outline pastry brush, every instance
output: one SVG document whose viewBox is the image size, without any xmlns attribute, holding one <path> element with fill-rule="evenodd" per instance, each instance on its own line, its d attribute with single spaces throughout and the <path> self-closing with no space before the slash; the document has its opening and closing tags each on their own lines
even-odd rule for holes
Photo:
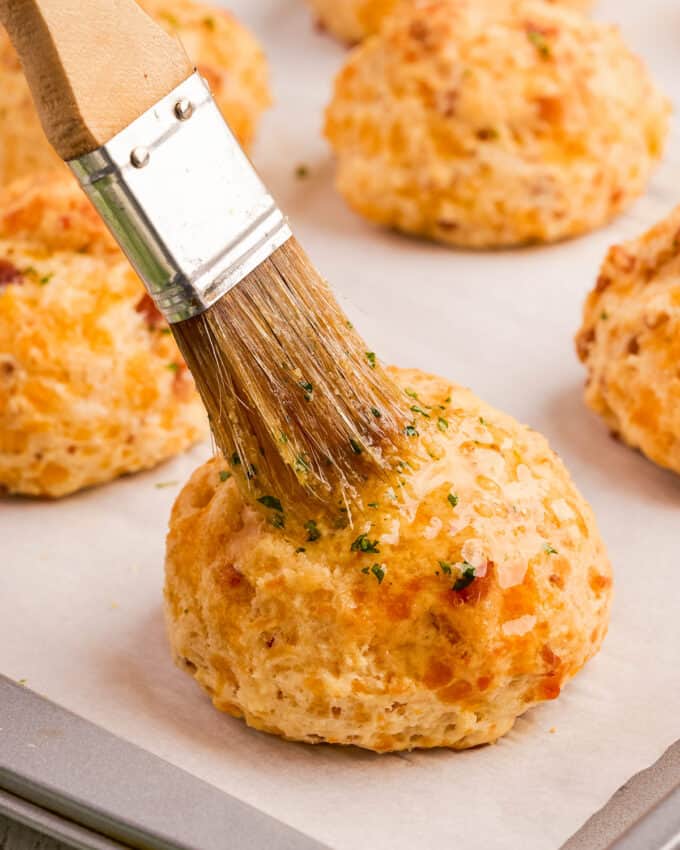
<svg viewBox="0 0 680 850">
<path fill-rule="evenodd" d="M 17 49 L 48 139 L 69 166 L 141 278 L 156 305 L 168 321 L 205 404 L 216 444 L 254 491 L 298 500 L 312 496 L 328 505 L 353 501 L 364 478 L 391 468 L 406 424 L 402 396 L 341 310 L 331 292 L 293 236 L 284 217 L 233 136 L 215 104 L 206 83 L 190 63 L 180 43 L 165 32 L 131 0 L 0 0 L 0 17 Z"/>
</svg>

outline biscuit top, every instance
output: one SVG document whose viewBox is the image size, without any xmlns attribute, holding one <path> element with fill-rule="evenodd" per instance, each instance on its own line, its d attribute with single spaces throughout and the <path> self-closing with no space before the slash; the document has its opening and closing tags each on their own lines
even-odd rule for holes
<svg viewBox="0 0 680 850">
<path fill-rule="evenodd" d="M 379 36 L 356 50 L 336 81 L 336 97 L 349 97 L 359 105 L 374 98 L 397 97 L 409 111 L 418 106 L 429 116 L 427 129 L 454 155 L 476 155 L 490 160 L 529 147 L 544 161 L 558 165 L 583 156 L 585 149 L 598 147 L 612 135 L 608 113 L 621 110 L 632 116 L 631 97 L 642 107 L 648 99 L 662 100 L 644 73 L 642 62 L 626 48 L 616 28 L 592 21 L 583 15 L 536 0 L 517 0 L 495 7 L 467 0 L 424 0 L 401 5 L 395 15 L 387 20 Z M 337 103 L 328 110 L 326 133 L 331 137 L 342 132 L 343 113 Z M 661 141 L 651 127 L 648 142 L 652 155 L 658 155 Z M 599 107 L 606 99 L 612 104 L 604 114 Z M 370 146 L 374 141 L 366 134 L 363 144 Z"/>
<path fill-rule="evenodd" d="M 187 593 L 207 594 L 203 616 L 214 619 L 220 640 L 239 646 L 248 620 L 255 618 L 252 640 L 263 634 L 284 657 L 292 622 L 313 621 L 320 629 L 316 652 L 325 652 L 322 632 L 327 626 L 349 653 L 365 645 L 400 666 L 400 675 L 421 679 L 444 700 L 477 699 L 490 682 L 484 656 L 494 647 L 496 672 L 521 677 L 536 669 L 536 652 L 546 653 L 547 675 L 531 685 L 529 699 L 551 699 L 582 663 L 585 655 L 559 649 L 577 641 L 587 655 L 598 646 L 605 630 L 579 635 L 573 624 L 606 607 L 611 581 L 607 559 L 590 510 L 571 483 L 564 468 L 541 436 L 478 401 L 469 391 L 411 369 L 392 373 L 408 394 L 413 409 L 413 441 L 421 456 L 406 464 L 395 487 L 377 483 L 364 491 L 364 508 L 351 525 L 340 508 L 334 523 L 316 517 L 290 515 L 284 502 L 265 497 L 260 504 L 243 503 L 228 463 L 217 459 L 198 470 L 175 504 L 167 555 L 174 577 L 168 588 L 170 610 L 180 616 Z M 548 636 L 562 619 L 572 624 L 547 648 Z M 334 659 L 310 659 L 308 673 L 335 664 Z"/>
</svg>

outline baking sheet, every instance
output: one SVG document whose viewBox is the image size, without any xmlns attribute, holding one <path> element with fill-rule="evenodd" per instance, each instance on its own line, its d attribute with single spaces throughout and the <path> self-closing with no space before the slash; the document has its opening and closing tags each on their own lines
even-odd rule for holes
<svg viewBox="0 0 680 850">
<path fill-rule="evenodd" d="M 331 190 L 332 162 L 318 132 L 332 74 L 342 60 L 343 49 L 313 30 L 300 0 L 240 0 L 229 5 L 258 32 L 270 55 L 278 107 L 265 120 L 255 159 L 320 269 L 333 281 L 352 320 L 386 360 L 439 372 L 470 386 L 482 397 L 546 433 L 595 509 L 615 567 L 616 595 L 611 630 L 602 652 L 556 701 L 529 712 L 498 745 L 464 753 L 435 752 L 380 756 L 356 750 L 292 745 L 247 729 L 242 723 L 217 713 L 192 681 L 171 666 L 161 616 L 163 541 L 170 506 L 181 484 L 209 450 L 204 446 L 156 470 L 55 503 L 0 500 L 0 670 L 75 711 L 320 840 L 338 848 L 515 848 L 538 850 L 558 847 L 634 773 L 652 763 L 680 734 L 678 543 L 680 481 L 609 438 L 603 425 L 580 402 L 584 375 L 572 350 L 582 304 L 608 244 L 648 227 L 680 198 L 680 136 L 675 130 L 672 148 L 647 197 L 609 228 L 573 242 L 547 248 L 485 254 L 459 252 L 380 232 L 351 214 Z M 680 75 L 680 9 L 674 0 L 600 0 L 598 16 L 620 22 L 630 42 L 642 53 L 672 96 Z M 309 178 L 295 179 L 297 164 L 308 166 Z"/>
</svg>

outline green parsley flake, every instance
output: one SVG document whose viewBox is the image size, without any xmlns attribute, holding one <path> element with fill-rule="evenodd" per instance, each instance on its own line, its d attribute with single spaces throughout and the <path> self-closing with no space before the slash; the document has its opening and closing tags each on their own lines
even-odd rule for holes
<svg viewBox="0 0 680 850">
<path fill-rule="evenodd" d="M 382 415 L 381 411 L 377 408 L 372 406 L 371 411 L 371 412 L 375 418 L 379 419 L 383 416 Z"/>
<path fill-rule="evenodd" d="M 437 422 L 437 426 L 440 431 L 444 432 L 448 429 L 449 425 L 448 421 L 444 418 L 443 417 L 439 417 Z"/>
<path fill-rule="evenodd" d="M 306 551 L 305 547 L 298 547 L 295 551 L 296 554 L 306 552 Z"/>
<path fill-rule="evenodd" d="M 405 435 L 410 437 L 417 436 L 418 436 L 418 432 L 419 433 L 414 425 L 407 425 L 404 430 Z"/>
<path fill-rule="evenodd" d="M 499 134 L 498 130 L 492 127 L 482 127 L 477 133 L 477 138 L 481 140 L 481 141 L 494 140 L 499 138 Z"/>
<path fill-rule="evenodd" d="M 309 170 L 308 166 L 304 164 L 301 164 L 296 167 L 295 171 L 295 175 L 297 179 L 306 179 L 309 175 Z"/>
<path fill-rule="evenodd" d="M 376 509 L 379 507 L 379 503 L 377 502 L 372 502 L 367 504 L 368 507 Z"/>
<path fill-rule="evenodd" d="M 376 578 L 379 584 L 381 584 L 383 580 L 385 575 L 385 571 L 380 565 L 376 563 L 371 567 L 371 571 Z"/>
<path fill-rule="evenodd" d="M 420 407 L 416 405 L 412 405 L 410 408 L 411 411 L 417 414 L 421 415 L 426 418 L 430 418 L 430 415 Z"/>
<path fill-rule="evenodd" d="M 609 319 L 609 316 L 608 312 L 603 310 L 601 313 L 600 318 L 603 321 L 605 321 Z"/>
<path fill-rule="evenodd" d="M 321 533 L 318 528 L 317 522 L 313 520 L 308 520 L 304 525 L 304 527 L 307 532 L 307 542 L 313 542 L 317 540 L 321 537 Z"/>
<path fill-rule="evenodd" d="M 547 554 L 551 555 L 555 555 L 559 554 L 557 550 L 552 547 L 550 543 L 546 543 L 544 547 L 544 550 Z"/>
<path fill-rule="evenodd" d="M 241 460 L 237 452 L 232 453 L 231 462 L 232 465 L 237 466 L 241 465 Z"/>
<path fill-rule="evenodd" d="M 214 31 L 216 25 L 215 18 L 208 16 L 203 19 L 203 24 L 208 30 Z"/>
<path fill-rule="evenodd" d="M 366 357 L 368 362 L 370 366 L 370 368 L 375 369 L 376 367 L 376 354 L 373 352 L 366 352 Z"/>
<path fill-rule="evenodd" d="M 295 462 L 295 470 L 298 472 L 305 473 L 309 472 L 311 468 L 308 463 L 305 459 L 303 455 L 298 455 Z"/>
<path fill-rule="evenodd" d="M 266 495 L 257 499 L 258 502 L 267 508 L 277 511 L 282 512 L 283 510 L 281 503 L 279 499 L 270 495 Z"/>
<path fill-rule="evenodd" d="M 459 501 L 459 498 L 457 494 L 448 493 L 447 499 L 451 506 L 454 508 L 458 505 Z"/>
<path fill-rule="evenodd" d="M 172 363 L 167 364 L 167 369 L 173 372 L 177 372 L 179 368 L 178 364 L 174 362 L 170 362 Z"/>
<path fill-rule="evenodd" d="M 226 470 L 222 470 L 221 472 L 220 470 L 219 477 L 221 482 L 225 482 L 231 478 L 232 477 L 232 473 Z"/>
<path fill-rule="evenodd" d="M 452 563 L 445 561 L 440 560 L 438 562 L 441 569 L 444 574 L 451 575 L 452 573 Z"/>
<path fill-rule="evenodd" d="M 414 390 L 410 389 L 405 389 L 404 391 L 406 395 L 413 399 L 418 400 L 418 396 L 416 392 Z"/>
<path fill-rule="evenodd" d="M 466 561 L 464 561 L 462 565 L 463 569 L 460 576 L 454 584 L 452 589 L 456 592 L 459 592 L 467 588 L 475 579 L 475 568 Z"/>
<path fill-rule="evenodd" d="M 360 535 L 356 539 L 351 545 L 351 551 L 365 553 L 379 553 L 378 540 L 370 540 L 365 533 Z"/>
<path fill-rule="evenodd" d="M 543 59 L 549 59 L 551 55 L 551 51 L 550 46 L 544 34 L 538 30 L 530 27 L 526 31 L 527 38 L 536 49 Z"/>
<path fill-rule="evenodd" d="M 306 400 L 309 401 L 311 400 L 313 392 L 313 385 L 309 382 L 305 381 L 301 381 L 297 383 L 304 391 Z"/>
<path fill-rule="evenodd" d="M 361 445 L 357 441 L 352 438 L 350 438 L 349 442 L 354 454 L 359 455 L 363 453 L 363 449 Z"/>
<path fill-rule="evenodd" d="M 50 273 L 40 277 L 39 281 L 40 285 L 44 285 L 48 284 L 53 277 L 53 273 Z"/>
<path fill-rule="evenodd" d="M 288 436 L 283 432 L 281 432 L 279 436 L 279 442 L 284 445 L 288 443 Z"/>
<path fill-rule="evenodd" d="M 283 513 L 276 513 L 271 516 L 268 519 L 269 524 L 276 528 L 285 528 L 285 519 Z"/>
<path fill-rule="evenodd" d="M 159 482 L 154 485 L 158 489 L 162 489 L 178 485 L 179 481 L 175 480 L 173 481 Z"/>
</svg>

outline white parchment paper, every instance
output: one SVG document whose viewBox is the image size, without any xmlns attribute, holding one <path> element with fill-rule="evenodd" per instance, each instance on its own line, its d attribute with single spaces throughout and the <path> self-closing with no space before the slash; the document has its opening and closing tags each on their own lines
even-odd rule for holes
<svg viewBox="0 0 680 850">
<path fill-rule="evenodd" d="M 458 252 L 380 232 L 349 213 L 332 190 L 332 162 L 319 133 L 322 109 L 344 50 L 313 29 L 301 0 L 241 0 L 231 5 L 260 35 L 270 56 L 278 107 L 266 118 L 255 159 L 319 267 L 334 283 L 352 319 L 385 359 L 442 373 L 472 387 L 479 395 L 547 434 L 594 506 L 616 570 L 616 598 L 611 629 L 602 654 L 569 686 L 558 701 L 530 711 L 498 745 L 460 754 L 434 752 L 379 756 L 356 750 L 289 744 L 247 729 L 241 722 L 216 713 L 194 683 L 170 664 L 160 612 L 164 534 L 171 504 L 182 482 L 207 453 L 205 446 L 154 471 L 54 503 L 0 500 L 0 670 L 69 708 L 156 753 L 336 848 L 439 848 L 548 850 L 559 846 L 634 773 L 651 763 L 680 735 L 680 581 L 679 560 L 680 480 L 610 439 L 603 425 L 581 404 L 583 373 L 572 350 L 582 302 L 609 243 L 638 233 L 680 201 L 680 141 L 677 137 L 649 195 L 609 229 L 567 244 L 548 248 L 486 254 Z M 680 77 L 680 9 L 675 0 L 600 0 L 598 15 L 618 22 L 672 95 Z M 306 164 L 310 177 L 296 180 L 296 165 Z"/>
</svg>

